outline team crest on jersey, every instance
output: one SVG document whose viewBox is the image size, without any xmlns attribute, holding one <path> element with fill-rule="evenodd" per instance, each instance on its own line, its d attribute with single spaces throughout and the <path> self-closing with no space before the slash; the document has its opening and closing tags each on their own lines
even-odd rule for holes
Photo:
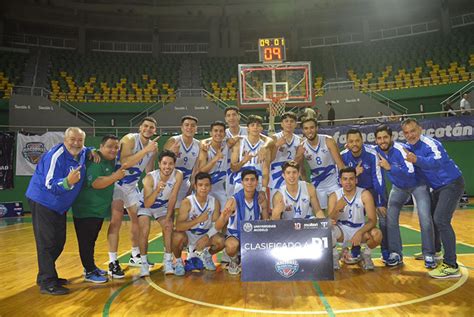
<svg viewBox="0 0 474 317">
<path fill-rule="evenodd" d="M 192 156 L 196 156 L 196 152 L 191 152 Z"/>
<path fill-rule="evenodd" d="M 305 203 L 309 202 L 308 201 L 308 199 L 306 198 L 302 198 L 302 202 Z"/>
<path fill-rule="evenodd" d="M 24 147 L 22 150 L 22 154 L 25 159 L 32 164 L 37 164 L 42 154 L 46 152 L 46 149 L 44 143 L 40 142 L 28 142 Z"/>
<path fill-rule="evenodd" d="M 280 261 L 275 264 L 275 269 L 277 273 L 286 278 L 290 278 L 291 277 L 297 273 L 299 269 L 299 263 L 295 260 L 291 260 L 287 261 Z"/>
</svg>

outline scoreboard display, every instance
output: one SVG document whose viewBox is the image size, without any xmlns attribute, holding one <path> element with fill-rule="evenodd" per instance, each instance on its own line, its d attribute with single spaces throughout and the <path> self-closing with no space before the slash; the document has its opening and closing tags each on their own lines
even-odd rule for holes
<svg viewBox="0 0 474 317">
<path fill-rule="evenodd" d="M 286 61 L 286 52 L 285 39 L 282 37 L 278 38 L 271 38 L 259 39 L 258 45 L 259 57 L 259 61 L 265 63 L 280 63 Z"/>
</svg>

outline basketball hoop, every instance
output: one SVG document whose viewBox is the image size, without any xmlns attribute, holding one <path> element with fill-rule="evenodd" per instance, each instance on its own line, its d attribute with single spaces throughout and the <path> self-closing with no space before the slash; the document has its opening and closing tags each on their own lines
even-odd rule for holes
<svg viewBox="0 0 474 317">
<path fill-rule="evenodd" d="M 270 117 L 272 117 L 281 116 L 285 111 L 286 103 L 283 101 L 287 99 L 287 93 L 285 92 L 273 92 L 270 98 L 269 111 Z"/>
</svg>

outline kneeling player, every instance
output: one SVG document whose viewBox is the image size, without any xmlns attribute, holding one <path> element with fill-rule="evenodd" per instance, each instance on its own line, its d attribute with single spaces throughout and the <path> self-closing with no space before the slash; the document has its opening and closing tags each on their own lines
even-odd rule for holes
<svg viewBox="0 0 474 317">
<path fill-rule="evenodd" d="M 223 211 L 215 224 L 216 230 L 220 231 L 224 228 L 227 222 L 227 233 L 225 243 L 225 250 L 231 259 L 228 268 L 228 273 L 235 275 L 239 274 L 240 270 L 238 258 L 240 247 L 240 222 L 253 220 L 268 219 L 267 206 L 266 200 L 259 201 L 259 192 L 257 191 L 258 177 L 256 170 L 244 170 L 241 174 L 241 178 L 243 189 L 236 193 L 227 201 Z"/>
<path fill-rule="evenodd" d="M 292 160 L 291 160 L 284 163 L 282 167 L 282 173 L 284 181 L 279 189 L 274 195 L 272 200 L 273 204 L 272 217 L 273 220 L 288 219 L 307 219 L 316 217 L 319 218 L 325 218 L 324 212 L 321 209 L 317 196 L 315 187 L 311 184 L 304 181 L 299 181 L 300 173 L 300 167 L 298 163 Z"/>
<path fill-rule="evenodd" d="M 215 230 L 214 223 L 218 218 L 220 213 L 220 206 L 218 200 L 209 194 L 211 187 L 211 176 L 207 173 L 196 173 L 195 180 L 195 194 L 189 196 L 184 199 L 180 207 L 176 223 L 176 230 L 173 234 L 172 245 L 174 254 L 176 258 L 175 275 L 182 276 L 186 273 L 181 255 L 184 246 L 188 246 L 189 251 L 198 253 L 207 270 L 216 270 L 215 264 L 213 263 L 212 256 L 224 248 L 224 236 Z"/>
<path fill-rule="evenodd" d="M 164 247 L 165 251 L 163 261 L 164 274 L 173 274 L 174 272 L 172 263 L 171 240 L 173 225 L 174 208 L 179 190 L 183 180 L 183 173 L 175 168 L 176 156 L 172 151 L 165 150 L 159 154 L 158 161 L 159 169 L 148 173 L 143 180 L 143 195 L 138 212 L 139 234 L 139 242 L 141 258 L 141 268 L 140 277 L 149 276 L 149 267 L 147 258 L 148 240 L 150 229 L 150 217 L 152 217 L 160 223 L 163 233 Z"/>
<path fill-rule="evenodd" d="M 339 262 L 340 256 L 336 247 L 336 242 L 349 243 L 353 246 L 365 246 L 362 256 L 362 264 L 364 269 L 369 270 L 374 269 L 374 265 L 371 259 L 371 250 L 380 244 L 382 237 L 381 231 L 375 227 L 377 220 L 374 202 L 373 198 L 370 192 L 356 186 L 357 182 L 355 167 L 345 167 L 339 171 L 340 183 L 342 187 L 330 195 L 328 202 L 329 217 L 333 220 L 332 232 L 334 269 L 340 269 Z M 365 215 L 367 215 L 368 221 L 365 223 Z"/>
</svg>

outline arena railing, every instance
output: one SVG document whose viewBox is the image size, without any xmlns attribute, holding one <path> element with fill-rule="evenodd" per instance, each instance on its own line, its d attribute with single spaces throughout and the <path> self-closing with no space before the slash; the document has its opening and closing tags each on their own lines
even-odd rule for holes
<svg viewBox="0 0 474 317">
<path fill-rule="evenodd" d="M 474 91 L 474 81 L 470 81 L 469 83 L 464 86 L 447 98 L 440 103 L 441 109 L 442 110 L 443 110 L 447 103 L 452 104 L 456 102 L 461 99 L 463 94 L 466 93 L 470 93 L 468 92 Z M 471 78 L 474 78 L 472 75 Z"/>
<path fill-rule="evenodd" d="M 409 117 L 421 119 L 428 118 L 444 117 L 449 113 L 446 111 L 437 111 L 437 112 L 405 114 L 395 116 L 395 120 L 389 120 L 390 117 L 383 117 L 388 120 L 384 122 L 380 122 L 381 116 L 350 118 L 338 119 L 334 120 L 335 125 L 356 125 L 360 126 L 368 124 L 398 122 L 400 122 Z M 119 137 L 131 132 L 136 132 L 138 128 L 136 127 L 124 126 L 113 127 L 109 126 L 97 126 L 93 127 L 87 126 L 79 126 L 92 136 L 102 136 L 106 134 L 113 134 Z M 8 131 L 29 132 L 33 131 L 36 133 L 52 131 L 65 131 L 69 126 L 30 126 L 0 125 L 0 131 Z M 157 135 L 170 136 L 181 134 L 181 126 L 158 126 L 157 131 Z M 197 127 L 197 135 L 208 136 L 209 134 L 209 126 L 201 125 Z M 318 125 L 323 126 L 328 124 L 330 120 L 318 120 Z M 457 115 L 461 115 L 461 110 L 453 110 Z M 269 123 L 264 123 L 263 126 L 268 130 Z"/>
</svg>

